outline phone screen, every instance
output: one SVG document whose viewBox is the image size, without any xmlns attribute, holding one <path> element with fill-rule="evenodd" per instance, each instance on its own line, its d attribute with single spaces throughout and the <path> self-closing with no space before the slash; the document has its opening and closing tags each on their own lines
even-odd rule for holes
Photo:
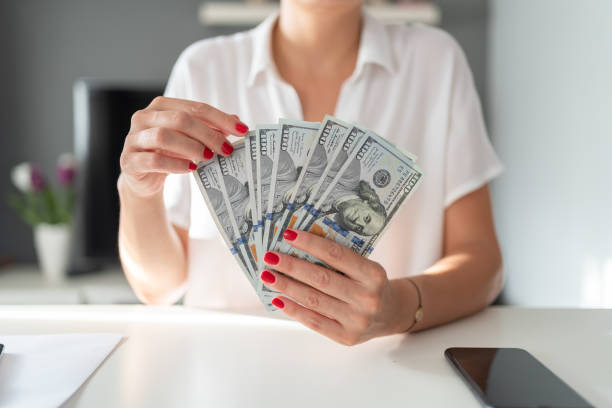
<svg viewBox="0 0 612 408">
<path fill-rule="evenodd" d="M 450 348 L 445 351 L 445 356 L 464 378 L 484 405 L 490 407 L 539 407 L 579 408 L 592 406 L 552 372 L 525 350 L 514 348 Z"/>
</svg>

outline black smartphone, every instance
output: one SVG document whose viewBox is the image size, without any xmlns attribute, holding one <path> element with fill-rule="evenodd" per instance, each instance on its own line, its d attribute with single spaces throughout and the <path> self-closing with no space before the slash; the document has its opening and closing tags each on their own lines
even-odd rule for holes
<svg viewBox="0 0 612 408">
<path fill-rule="evenodd" d="M 500 408 L 581 408 L 594 407 L 584 399 L 551 371 L 525 350 L 516 348 L 457 348 L 445 349 L 445 357 L 458 372 L 485 407 Z"/>
<path fill-rule="evenodd" d="M 4 348 L 3 344 L 0 344 L 0 355 L 2 354 L 3 346 Z"/>
</svg>

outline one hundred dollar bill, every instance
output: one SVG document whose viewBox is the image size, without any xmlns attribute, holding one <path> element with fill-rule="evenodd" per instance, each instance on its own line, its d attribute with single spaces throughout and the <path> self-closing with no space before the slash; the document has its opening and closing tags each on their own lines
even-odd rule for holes
<svg viewBox="0 0 612 408">
<path fill-rule="evenodd" d="M 269 193 L 265 218 L 263 242 L 263 248 L 266 252 L 271 249 L 272 240 L 278 228 L 277 222 L 280 218 L 296 185 L 317 132 L 320 126 L 319 122 L 309 122 L 290 120 L 281 120 L 281 128 L 280 141 L 278 147 L 275 151 L 271 180 L 273 181 Z"/>
<path fill-rule="evenodd" d="M 280 141 L 281 129 L 279 125 L 264 125 L 257 126 L 256 130 L 259 152 L 257 158 L 257 177 L 259 208 L 259 218 L 258 222 L 262 231 L 262 251 L 266 251 L 264 243 L 266 213 L 268 212 L 268 207 L 269 199 L 273 192 L 275 183 L 273 179 L 273 175 L 275 155 Z"/>
<path fill-rule="evenodd" d="M 303 168 L 295 185 L 290 191 L 288 199 L 281 217 L 275 227 L 275 233 L 271 243 L 271 248 L 278 250 L 282 242 L 279 237 L 285 229 L 293 227 L 297 219 L 296 212 L 304 206 L 313 192 L 313 190 L 325 176 L 325 173 L 337 151 L 341 148 L 352 125 L 331 116 L 326 116 L 319 129 L 315 137 L 312 147 L 309 152 L 304 163 Z"/>
<path fill-rule="evenodd" d="M 308 213 L 315 205 L 339 172 L 346 161 L 348 160 L 356 146 L 361 146 L 362 139 L 365 135 L 367 130 L 354 124 L 349 131 L 340 148 L 336 150 L 335 154 L 325 170 L 321 178 L 313 188 L 311 194 L 309 195 L 307 203 L 296 212 L 296 221 L 293 228 L 302 229 L 302 224 Z"/>
<path fill-rule="evenodd" d="M 244 138 L 233 145 L 234 149 L 234 154 L 227 156 L 217 156 L 218 163 L 221 171 L 222 178 L 226 203 L 229 207 L 230 219 L 235 232 L 236 240 L 241 250 L 245 249 L 243 254 L 247 263 L 247 267 L 252 273 L 254 278 L 257 279 L 257 265 L 255 258 L 248 245 L 250 236 L 252 232 L 252 221 L 249 206 L 251 198 L 249 194 L 248 181 L 245 157 L 245 150 L 246 146 Z"/>
<path fill-rule="evenodd" d="M 407 156 L 381 137 L 369 131 L 361 144 L 347 161 L 309 214 L 310 218 L 305 225 L 305 230 L 339 243 L 366 257 L 371 253 L 376 241 L 400 207 L 416 188 L 422 179 L 423 174 L 411 157 Z M 289 253 L 314 262 L 321 262 L 308 254 L 292 249 Z"/>
<path fill-rule="evenodd" d="M 225 244 L 230 250 L 235 259 L 253 287 L 257 289 L 256 282 L 252 273 L 247 266 L 247 262 L 237 243 L 233 238 L 235 234 L 234 229 L 232 225 L 230 213 L 224 197 L 222 175 L 217 160 L 212 160 L 207 162 L 202 162 L 193 173 L 194 177 L 204 199 L 211 213 L 212 217 Z"/>
<path fill-rule="evenodd" d="M 256 179 L 255 181 L 257 185 L 256 196 L 258 203 L 258 227 L 261 239 L 260 246 L 261 255 L 258 259 L 258 276 L 263 270 L 263 255 L 266 250 L 263 245 L 264 235 L 264 222 L 267 209 L 270 192 L 273 185 L 272 176 L 275 153 L 280 140 L 280 125 L 260 125 L 256 127 L 256 142 L 257 146 L 256 167 Z M 270 290 L 266 287 L 258 279 L 257 292 L 267 309 L 274 308 L 271 304 L 272 295 Z"/>
<path fill-rule="evenodd" d="M 248 209 L 251 226 L 251 231 L 248 237 L 248 246 L 254 258 L 257 266 L 261 253 L 261 230 L 258 223 L 259 219 L 257 184 L 257 156 L 258 154 L 256 132 L 250 130 L 244 139 L 245 147 L 245 168 L 247 179 L 249 194 L 249 198 Z"/>
<path fill-rule="evenodd" d="M 262 249 L 264 253 L 271 249 L 271 241 L 274 236 L 276 224 L 281 215 L 291 190 L 295 186 L 317 131 L 321 123 L 289 120 L 280 120 L 280 132 L 277 145 L 275 146 L 270 188 L 268 196 L 267 206 L 264 223 L 264 229 Z M 280 294 L 261 283 L 260 292 L 260 297 L 267 309 L 275 309 L 271 304 L 271 300 Z M 263 270 L 263 262 L 260 269 Z"/>
</svg>

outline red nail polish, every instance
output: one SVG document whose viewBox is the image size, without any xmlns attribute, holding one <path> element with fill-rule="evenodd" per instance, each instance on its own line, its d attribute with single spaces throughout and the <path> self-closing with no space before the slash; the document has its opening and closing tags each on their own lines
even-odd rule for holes
<svg viewBox="0 0 612 408">
<path fill-rule="evenodd" d="M 272 300 L 272 304 L 278 308 L 281 309 L 285 308 L 284 307 L 284 302 L 279 298 L 277 297 Z"/>
<path fill-rule="evenodd" d="M 291 241 L 295 240 L 297 236 L 297 232 L 296 232 L 293 230 L 288 229 L 283 232 L 283 236 L 285 240 L 290 241 Z"/>
<path fill-rule="evenodd" d="M 270 284 L 274 283 L 276 279 L 274 275 L 270 272 L 268 270 L 264 270 L 261 274 L 260 276 L 261 280 L 267 283 L 271 283 Z"/>
<path fill-rule="evenodd" d="M 194 170 L 198 167 L 197 166 L 195 163 L 191 162 L 189 164 L 189 169 L 193 171 Z"/>
<path fill-rule="evenodd" d="M 238 122 L 235 126 L 236 130 L 240 133 L 246 133 L 248 130 L 248 126 L 241 122 Z"/>
<path fill-rule="evenodd" d="M 206 146 L 203 152 L 203 155 L 204 159 L 208 160 L 212 158 L 214 154 L 212 150 L 211 150 L 207 147 Z"/>
<path fill-rule="evenodd" d="M 227 142 L 224 142 L 221 149 L 224 154 L 228 155 L 232 154 L 232 153 L 234 150 L 233 146 Z"/>
<path fill-rule="evenodd" d="M 264 256 L 264 261 L 266 264 L 273 265 L 277 265 L 279 262 L 279 256 L 276 254 L 272 252 L 266 252 Z"/>
</svg>

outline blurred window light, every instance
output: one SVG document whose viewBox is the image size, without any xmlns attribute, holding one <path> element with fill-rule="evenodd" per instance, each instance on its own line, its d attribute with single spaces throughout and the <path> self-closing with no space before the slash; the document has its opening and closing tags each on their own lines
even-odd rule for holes
<svg viewBox="0 0 612 408">
<path fill-rule="evenodd" d="M 586 260 L 583 272 L 581 298 L 581 306 L 589 308 L 612 308 L 612 259 L 600 260 L 594 257 L 590 257 Z"/>
</svg>

